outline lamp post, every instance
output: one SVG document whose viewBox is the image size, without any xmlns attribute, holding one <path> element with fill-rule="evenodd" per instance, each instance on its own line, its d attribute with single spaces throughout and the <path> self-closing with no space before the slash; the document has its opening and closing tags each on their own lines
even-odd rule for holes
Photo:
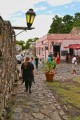
<svg viewBox="0 0 80 120">
<path fill-rule="evenodd" d="M 23 30 L 17 34 L 16 35 L 16 36 L 25 31 L 26 30 L 31 30 L 36 28 L 32 27 L 31 27 L 34 21 L 34 19 L 36 15 L 36 14 L 32 8 L 30 9 L 25 13 L 26 17 L 26 19 L 27 27 L 23 27 L 19 26 L 18 27 L 16 26 L 12 26 L 12 29 L 21 30 Z"/>
</svg>

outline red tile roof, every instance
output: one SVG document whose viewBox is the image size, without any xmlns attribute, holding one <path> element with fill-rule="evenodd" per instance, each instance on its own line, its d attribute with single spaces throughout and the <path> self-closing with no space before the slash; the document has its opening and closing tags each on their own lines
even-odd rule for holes
<svg viewBox="0 0 80 120">
<path fill-rule="evenodd" d="M 80 34 L 47 34 L 47 39 L 50 40 L 48 39 L 57 40 L 66 40 L 64 39 L 70 40 L 74 39 L 75 40 L 80 40 Z"/>
</svg>

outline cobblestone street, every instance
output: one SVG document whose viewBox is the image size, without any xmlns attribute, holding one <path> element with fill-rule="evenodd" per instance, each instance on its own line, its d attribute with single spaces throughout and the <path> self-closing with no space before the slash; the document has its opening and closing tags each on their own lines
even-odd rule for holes
<svg viewBox="0 0 80 120">
<path fill-rule="evenodd" d="M 12 116 L 11 120 L 67 120 L 67 117 L 59 105 L 55 98 L 51 92 L 47 87 L 45 83 L 45 78 L 44 74 L 41 74 L 43 73 L 39 71 L 35 71 L 35 84 L 33 83 L 32 89 L 32 93 L 30 94 L 26 92 L 25 91 L 25 87 L 23 83 L 22 85 L 20 81 L 19 83 L 21 84 L 18 85 L 16 101 L 15 100 L 15 104 L 12 111 Z M 57 74 L 55 74 L 54 79 L 57 80 L 63 80 L 63 81 L 67 79 L 73 78 L 75 76 L 79 76 L 80 78 L 80 65 L 77 66 L 77 75 L 75 75 L 71 74 L 71 64 L 69 64 L 63 63 L 65 64 L 60 63 L 62 64 L 57 65 Z"/>
</svg>

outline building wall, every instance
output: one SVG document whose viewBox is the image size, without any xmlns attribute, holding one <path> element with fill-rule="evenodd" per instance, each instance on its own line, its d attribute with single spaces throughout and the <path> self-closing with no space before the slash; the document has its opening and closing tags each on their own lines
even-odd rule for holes
<svg viewBox="0 0 80 120">
<path fill-rule="evenodd" d="M 46 50 L 46 46 L 48 45 L 48 40 L 46 35 L 44 36 L 37 41 L 36 42 L 36 57 L 37 55 L 39 59 L 43 58 L 46 59 L 48 55 L 48 50 Z"/>
<path fill-rule="evenodd" d="M 64 52 L 66 49 L 69 53 L 69 48 L 66 48 L 65 50 L 65 46 L 68 46 L 70 44 L 77 44 L 75 43 L 80 44 L 80 35 L 78 34 L 49 34 L 47 35 L 46 35 L 39 39 L 36 43 L 36 55 L 40 58 L 44 58 L 44 60 L 46 60 L 50 52 L 54 53 L 53 52 L 53 49 L 52 42 L 54 42 L 54 45 L 59 45 L 60 44 L 60 59 L 65 59 L 66 56 L 64 56 L 61 54 L 63 50 Z M 77 55 L 77 50 L 74 50 L 75 55 Z M 78 55 L 80 55 L 80 50 L 78 50 Z M 48 49 L 45 48 L 48 47 Z"/>
<path fill-rule="evenodd" d="M 64 48 L 70 44 L 80 44 L 80 40 L 63 40 L 62 44 L 61 45 L 61 51 L 63 50 L 67 50 L 69 54 L 69 48 Z M 74 54 L 77 55 L 77 51 L 79 56 L 80 56 L 80 49 L 78 50 L 74 50 Z M 61 56 L 61 59 L 65 59 L 66 56 Z M 59 53 L 61 54 L 61 52 Z"/>
</svg>

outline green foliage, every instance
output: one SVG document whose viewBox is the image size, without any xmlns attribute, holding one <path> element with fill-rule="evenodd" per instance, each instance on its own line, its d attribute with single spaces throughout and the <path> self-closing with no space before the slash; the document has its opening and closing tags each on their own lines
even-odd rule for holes
<svg viewBox="0 0 80 120">
<path fill-rule="evenodd" d="M 75 116 L 74 118 L 68 117 L 68 120 L 80 120 L 80 117 Z"/>
<path fill-rule="evenodd" d="M 70 31 L 71 31 L 73 27 L 73 23 L 74 21 L 73 16 L 67 15 L 66 14 L 63 18 L 64 25 L 64 29 L 63 33 L 70 33 Z"/>
<path fill-rule="evenodd" d="M 28 39 L 26 42 L 26 49 L 29 49 L 32 42 L 35 42 L 40 38 L 36 37 L 32 39 Z"/>
<path fill-rule="evenodd" d="M 63 18 L 63 22 L 66 24 L 67 23 L 73 22 L 74 21 L 73 16 L 67 15 L 66 14 Z"/>
<path fill-rule="evenodd" d="M 53 21 L 50 27 L 51 28 L 48 33 L 60 33 L 62 30 L 63 26 L 62 22 L 62 18 L 57 15 L 53 18 Z"/>
<path fill-rule="evenodd" d="M 29 39 L 25 42 L 22 40 L 18 41 L 17 39 L 16 44 L 18 44 L 22 46 L 22 49 L 29 49 L 30 47 L 31 42 L 35 42 L 40 38 L 37 37 Z M 25 44 L 25 45 L 24 46 L 24 44 Z"/>
<path fill-rule="evenodd" d="M 25 42 L 21 40 L 20 41 L 16 41 L 16 44 L 18 44 L 22 46 Z"/>
<path fill-rule="evenodd" d="M 49 33 L 70 33 L 71 31 L 74 26 L 80 26 L 80 13 L 75 13 L 75 15 L 74 16 L 66 15 L 62 18 L 62 17 L 57 16 L 59 15 L 55 15 L 55 17 L 53 19 L 52 23 L 48 32 Z"/>
<path fill-rule="evenodd" d="M 35 42 L 40 38 L 37 37 L 36 36 L 33 40 L 33 42 Z"/>
<path fill-rule="evenodd" d="M 33 39 L 28 39 L 26 42 L 26 49 L 29 49 L 30 48 L 30 44 L 32 43 L 29 42 L 33 42 Z"/>
<path fill-rule="evenodd" d="M 46 61 L 45 63 L 44 61 L 43 70 L 45 72 L 52 72 L 53 70 L 54 62 L 52 61 Z"/>
<path fill-rule="evenodd" d="M 80 13 L 78 12 L 79 13 L 75 13 L 75 19 L 76 21 L 80 21 Z"/>
<path fill-rule="evenodd" d="M 75 13 L 74 19 L 74 23 L 73 26 L 79 27 L 80 25 L 80 13 Z"/>
<path fill-rule="evenodd" d="M 22 46 L 22 49 L 25 49 L 25 45 L 24 47 L 25 42 L 21 40 L 20 41 L 16 41 L 16 45 L 17 44 Z"/>
</svg>

